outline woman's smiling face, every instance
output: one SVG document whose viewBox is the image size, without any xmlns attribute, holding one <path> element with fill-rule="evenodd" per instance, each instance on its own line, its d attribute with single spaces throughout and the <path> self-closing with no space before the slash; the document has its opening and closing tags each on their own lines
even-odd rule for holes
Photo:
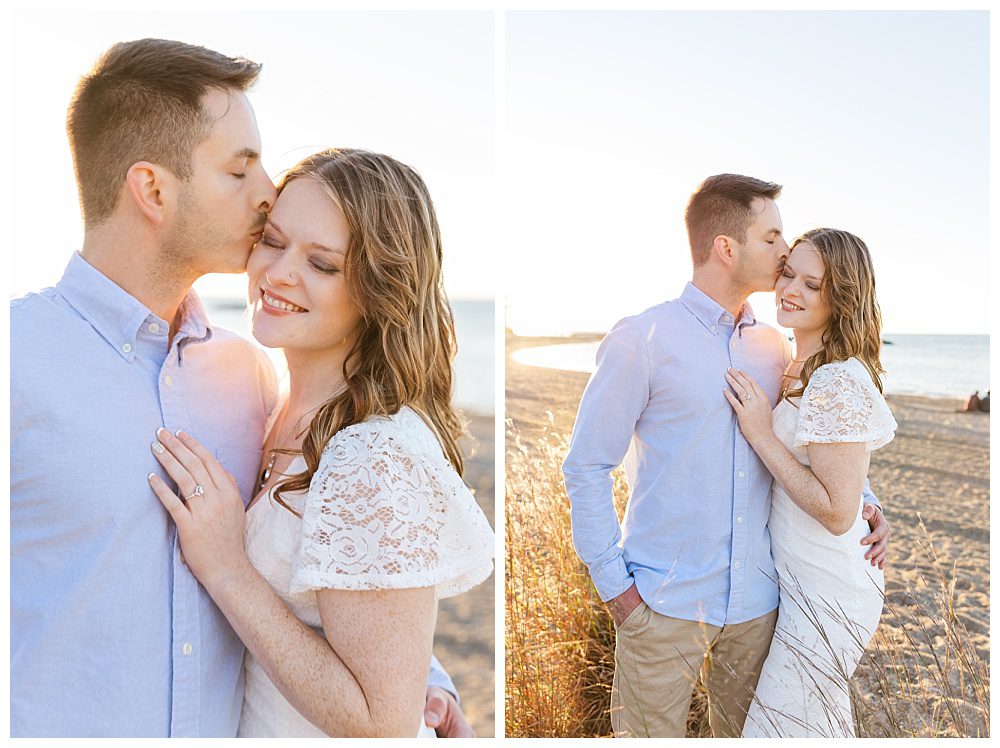
<svg viewBox="0 0 1000 748">
<path fill-rule="evenodd" d="M 349 350 L 356 337 L 363 313 L 352 296 L 344 274 L 346 256 L 351 235 L 347 220 L 340 208 L 320 183 L 310 178 L 298 178 L 286 184 L 277 199 L 261 238 L 248 261 L 249 295 L 253 310 L 252 330 L 255 338 L 264 346 L 291 349 L 327 350 L 339 347 Z"/>
<path fill-rule="evenodd" d="M 787 259 L 775 287 L 778 324 L 785 328 L 803 330 L 822 330 L 826 327 L 831 311 L 822 294 L 822 285 L 825 268 L 820 252 L 811 243 L 803 242 L 795 247 Z"/>
</svg>

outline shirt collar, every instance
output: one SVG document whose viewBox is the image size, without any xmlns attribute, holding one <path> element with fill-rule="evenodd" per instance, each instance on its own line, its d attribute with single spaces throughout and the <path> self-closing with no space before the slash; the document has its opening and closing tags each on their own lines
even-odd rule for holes
<svg viewBox="0 0 1000 748">
<path fill-rule="evenodd" d="M 720 325 L 735 326 L 735 321 L 732 315 L 716 301 L 689 281 L 685 287 L 680 297 L 681 302 L 710 332 L 715 333 Z M 751 305 L 745 301 L 737 315 L 740 328 L 756 324 L 756 319 Z"/>
<path fill-rule="evenodd" d="M 123 358 L 130 362 L 136 356 L 136 339 L 141 327 L 148 322 L 156 322 L 168 330 L 168 322 L 160 319 L 140 302 L 85 260 L 78 252 L 74 252 L 57 287 L 59 292 Z M 178 311 L 182 319 L 175 340 L 190 339 L 190 342 L 208 340 L 212 332 L 206 313 L 193 289 L 183 299 Z"/>
</svg>

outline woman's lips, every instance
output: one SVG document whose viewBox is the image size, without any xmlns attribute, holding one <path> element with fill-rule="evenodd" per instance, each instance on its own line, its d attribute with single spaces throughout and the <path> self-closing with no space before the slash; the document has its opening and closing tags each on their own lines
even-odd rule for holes
<svg viewBox="0 0 1000 748">
<path fill-rule="evenodd" d="M 298 306 L 288 300 L 271 293 L 264 289 L 261 289 L 261 305 L 262 309 L 270 313 L 279 314 L 292 314 L 307 313 L 308 310 Z"/>
<path fill-rule="evenodd" d="M 785 299 L 781 299 L 780 305 L 781 309 L 788 312 L 792 312 L 803 311 L 804 308 L 794 304 L 790 302 Z"/>
</svg>

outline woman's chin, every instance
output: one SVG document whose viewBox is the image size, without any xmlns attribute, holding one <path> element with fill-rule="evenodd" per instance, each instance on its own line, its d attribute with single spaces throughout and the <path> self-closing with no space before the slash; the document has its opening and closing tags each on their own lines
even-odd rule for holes
<svg viewBox="0 0 1000 748">
<path fill-rule="evenodd" d="M 255 340 L 263 347 L 276 349 L 284 347 L 283 342 L 280 338 L 264 329 L 259 328 L 256 324 L 251 327 L 251 333 Z"/>
</svg>

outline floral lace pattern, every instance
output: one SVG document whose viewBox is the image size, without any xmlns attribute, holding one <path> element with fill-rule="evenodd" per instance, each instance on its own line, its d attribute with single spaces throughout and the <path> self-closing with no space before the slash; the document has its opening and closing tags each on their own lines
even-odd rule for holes
<svg viewBox="0 0 1000 748">
<path fill-rule="evenodd" d="M 445 457 L 433 433 L 415 412 L 406 407 L 390 418 L 377 418 L 343 429 L 327 444 L 305 500 L 301 539 L 293 565 L 291 592 L 325 588 L 360 590 L 435 586 L 438 598 L 459 594 L 486 579 L 492 571 L 493 533 L 475 499 Z"/>
<path fill-rule="evenodd" d="M 865 442 L 867 450 L 874 450 L 891 441 L 898 426 L 887 404 L 862 363 L 855 357 L 845 361 L 835 362 L 819 367 L 812 375 L 801 399 L 798 420 L 794 437 L 794 446 L 799 447 L 809 443 Z"/>
</svg>

